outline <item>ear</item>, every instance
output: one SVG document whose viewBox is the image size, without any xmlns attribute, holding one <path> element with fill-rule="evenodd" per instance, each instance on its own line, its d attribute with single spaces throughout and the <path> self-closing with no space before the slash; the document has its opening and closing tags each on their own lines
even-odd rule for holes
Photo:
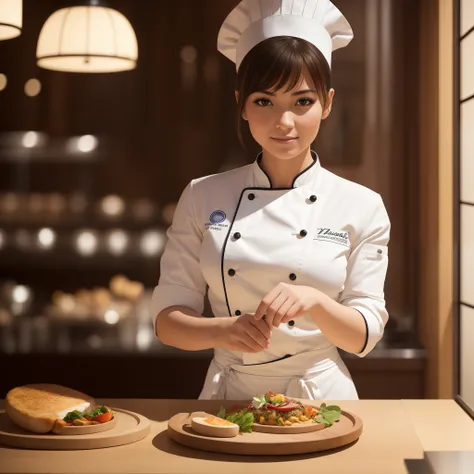
<svg viewBox="0 0 474 474">
<path fill-rule="evenodd" d="M 324 120 L 330 115 L 332 109 L 333 99 L 335 94 L 335 90 L 334 89 L 330 89 L 328 93 L 328 97 L 325 110 L 323 111 L 321 119 Z"/>
</svg>

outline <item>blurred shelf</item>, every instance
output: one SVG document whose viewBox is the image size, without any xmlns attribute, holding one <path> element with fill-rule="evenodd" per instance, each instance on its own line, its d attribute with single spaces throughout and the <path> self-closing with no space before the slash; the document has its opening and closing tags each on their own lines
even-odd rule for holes
<svg viewBox="0 0 474 474">
<path fill-rule="evenodd" d="M 152 256 L 148 255 L 144 255 L 138 252 L 126 252 L 125 254 L 117 256 L 106 253 L 99 253 L 89 256 L 82 256 L 77 254 L 72 251 L 49 251 L 25 253 L 11 249 L 4 249 L 0 251 L 0 269 L 4 270 L 13 269 L 20 267 L 26 267 L 32 271 L 37 271 L 48 272 L 48 270 L 65 269 L 91 269 L 99 267 L 105 267 L 109 270 L 114 270 L 118 271 L 129 268 L 135 265 L 139 265 L 143 267 L 147 270 L 158 268 L 160 258 L 161 254 Z"/>
<path fill-rule="evenodd" d="M 42 228 L 53 228 L 57 230 L 69 230 L 92 229 L 96 230 L 113 229 L 118 228 L 131 231 L 138 230 L 166 230 L 166 226 L 160 218 L 152 218 L 145 220 L 135 219 L 129 216 L 118 218 L 112 218 L 108 219 L 100 216 L 93 215 L 84 215 L 76 216 L 68 214 L 54 216 L 39 213 L 33 216 L 10 216 L 0 215 L 0 228 L 5 231 L 28 230 L 38 230 Z"/>
</svg>

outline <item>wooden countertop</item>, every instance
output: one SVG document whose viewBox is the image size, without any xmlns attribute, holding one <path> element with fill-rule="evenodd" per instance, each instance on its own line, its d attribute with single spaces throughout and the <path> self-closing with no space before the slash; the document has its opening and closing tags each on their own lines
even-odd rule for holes
<svg viewBox="0 0 474 474">
<path fill-rule="evenodd" d="M 474 423 L 453 400 L 367 400 L 334 402 L 361 417 L 364 423 L 364 430 L 358 442 L 349 448 L 326 454 L 315 454 L 288 456 L 234 456 L 196 451 L 177 444 L 166 436 L 167 420 L 176 413 L 206 410 L 206 401 L 182 400 L 110 399 L 100 401 L 113 406 L 134 411 L 148 417 L 152 422 L 151 434 L 143 440 L 134 444 L 105 449 L 81 451 L 43 451 L 14 449 L 0 446 L 0 473 L 22 474 L 51 473 L 105 473 L 214 474 L 255 473 L 270 472 L 274 474 L 293 472 L 300 474 L 312 473 L 339 474 L 406 474 L 410 472 L 405 460 L 423 460 L 424 451 L 474 450 Z"/>
</svg>

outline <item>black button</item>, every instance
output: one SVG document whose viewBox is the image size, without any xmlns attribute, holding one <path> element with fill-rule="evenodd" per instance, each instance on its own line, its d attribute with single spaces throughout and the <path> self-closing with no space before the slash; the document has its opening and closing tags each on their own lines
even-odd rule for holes
<svg viewBox="0 0 474 474">
<path fill-rule="evenodd" d="M 380 249 L 378 249 L 377 252 L 378 254 L 382 254 L 382 250 Z"/>
<path fill-rule="evenodd" d="M 235 313 L 236 316 L 240 316 L 241 315 L 241 311 L 240 310 L 236 310 Z"/>
<path fill-rule="evenodd" d="M 294 281 L 298 278 L 297 277 L 295 273 L 291 273 L 289 276 L 289 279 L 293 281 Z"/>
<path fill-rule="evenodd" d="M 235 232 L 233 235 L 234 239 L 237 240 L 241 238 L 241 234 L 239 232 Z"/>
<path fill-rule="evenodd" d="M 250 193 L 248 196 L 249 201 L 250 200 L 254 200 L 255 199 L 255 195 L 254 193 Z"/>
<path fill-rule="evenodd" d="M 294 326 L 295 322 L 292 320 L 291 319 L 288 323 L 288 324 L 290 327 Z"/>
<path fill-rule="evenodd" d="M 304 229 L 300 231 L 300 235 L 301 237 L 305 237 L 307 235 L 307 231 Z"/>
<path fill-rule="evenodd" d="M 310 201 L 314 203 L 315 201 L 316 203 L 317 197 L 315 195 L 311 195 L 309 199 Z"/>
<path fill-rule="evenodd" d="M 229 269 L 228 271 L 228 275 L 232 277 L 234 276 L 236 272 L 235 271 L 234 269 Z"/>
</svg>

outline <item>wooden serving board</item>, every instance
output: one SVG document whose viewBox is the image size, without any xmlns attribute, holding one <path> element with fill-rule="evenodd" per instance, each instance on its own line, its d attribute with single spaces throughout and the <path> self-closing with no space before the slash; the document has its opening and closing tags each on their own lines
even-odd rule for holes
<svg viewBox="0 0 474 474">
<path fill-rule="evenodd" d="M 21 448 L 43 450 L 81 450 L 102 448 L 122 445 L 136 442 L 146 437 L 150 430 L 150 421 L 145 417 L 136 413 L 116 408 L 110 408 L 115 412 L 114 417 L 116 421 L 115 426 L 104 431 L 77 436 L 76 434 L 59 435 L 54 433 L 38 434 L 27 432 L 13 423 L 4 411 L 0 411 L 0 444 Z"/>
<path fill-rule="evenodd" d="M 289 432 L 277 433 L 266 433 L 255 431 L 251 433 L 242 433 L 233 438 L 220 438 L 207 436 L 196 433 L 191 427 L 191 418 L 197 416 L 207 416 L 210 414 L 205 412 L 180 413 L 172 417 L 168 423 L 168 435 L 175 441 L 183 445 L 200 450 L 230 454 L 253 455 L 287 455 L 318 452 L 342 447 L 356 441 L 361 435 L 363 428 L 362 420 L 354 414 L 343 410 L 339 421 L 330 426 L 314 431 L 302 433 Z M 217 399 L 215 413 L 219 411 L 220 403 Z M 303 403 L 309 404 L 307 400 Z"/>
<path fill-rule="evenodd" d="M 300 423 L 289 426 L 271 425 L 265 425 L 257 423 L 254 423 L 252 427 L 253 431 L 257 432 L 279 434 L 291 434 L 306 433 L 320 430 L 325 429 L 325 425 L 320 423 L 311 422 Z"/>
</svg>

